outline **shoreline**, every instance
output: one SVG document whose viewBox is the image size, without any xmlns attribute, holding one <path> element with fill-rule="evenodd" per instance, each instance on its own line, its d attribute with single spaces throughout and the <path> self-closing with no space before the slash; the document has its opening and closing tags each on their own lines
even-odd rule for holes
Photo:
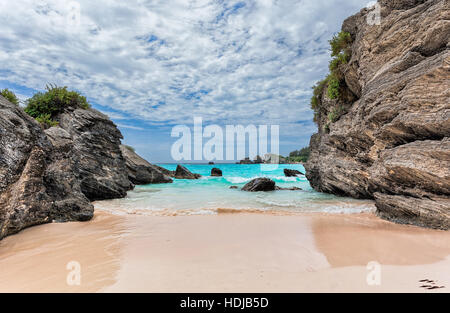
<svg viewBox="0 0 450 313">
<path fill-rule="evenodd" d="M 33 227 L 0 241 L 0 292 L 252 292 L 448 292 L 450 287 L 450 232 L 394 224 L 383 220 L 370 213 L 352 214 L 329 214 L 313 213 L 291 216 L 256 214 L 229 214 L 182 216 L 149 216 L 115 215 L 96 209 L 93 221 L 81 223 L 49 224 Z M 80 262 L 81 270 L 81 285 L 72 287 L 65 280 L 69 272 L 66 267 L 70 261 Z M 381 286 L 369 286 L 366 281 L 368 273 L 367 264 L 376 260 L 381 266 Z M 446 288 L 428 290 L 420 287 L 422 279 L 429 279 Z"/>
</svg>

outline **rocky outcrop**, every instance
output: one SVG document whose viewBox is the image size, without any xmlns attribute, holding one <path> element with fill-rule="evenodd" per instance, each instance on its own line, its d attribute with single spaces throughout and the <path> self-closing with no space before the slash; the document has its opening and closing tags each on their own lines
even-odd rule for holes
<svg viewBox="0 0 450 313">
<path fill-rule="evenodd" d="M 211 176 L 221 177 L 223 174 L 222 175 L 222 170 L 221 170 L 217 168 L 213 168 L 211 171 Z"/>
<path fill-rule="evenodd" d="M 242 191 L 255 192 L 263 191 L 265 192 L 269 191 L 273 191 L 276 189 L 275 182 L 272 180 L 268 178 L 256 178 L 246 184 L 242 189 Z"/>
<path fill-rule="evenodd" d="M 381 25 L 368 25 L 367 20 L 368 14 L 373 14 L 370 9 L 365 9 L 345 21 L 342 30 L 351 34 L 352 41 L 350 61 L 339 68 L 344 78 L 340 91 L 342 96 L 337 100 L 329 99 L 325 89 L 321 95 L 319 112 L 316 117 L 320 132 L 311 138 L 311 156 L 305 165 L 307 177 L 314 188 L 319 191 L 361 198 L 375 199 L 378 213 L 383 218 L 397 222 L 443 229 L 450 229 L 450 54 L 449 50 L 450 18 L 450 3 L 446 0 L 406 0 L 386 1 L 378 1 L 381 6 Z M 330 114 L 337 108 L 342 108 L 343 115 L 330 123 Z"/>
<path fill-rule="evenodd" d="M 178 179 L 197 179 L 201 177 L 201 175 L 190 172 L 187 168 L 181 165 L 178 165 L 175 172 L 174 177 Z"/>
<path fill-rule="evenodd" d="M 53 130 L 49 131 L 59 138 L 68 137 L 63 140 L 54 141 L 45 134 L 38 124 L 19 107 L 0 96 L 0 239 L 30 226 L 57 221 L 83 221 L 91 219 L 93 215 L 93 207 L 82 193 L 79 178 L 76 161 L 69 157 L 73 154 L 73 147 L 67 133 L 62 130 L 60 135 Z"/>
<path fill-rule="evenodd" d="M 76 163 L 80 174 L 81 188 L 84 194 L 91 200 L 100 200 L 126 197 L 126 192 L 134 187 L 128 177 L 128 171 L 120 147 L 122 135 L 113 122 L 105 115 L 94 109 L 69 108 L 55 118 L 59 123 L 59 127 L 65 130 L 72 142 L 73 148 L 71 157 L 72 161 Z"/>
<path fill-rule="evenodd" d="M 138 155 L 132 150 L 128 146 L 121 145 L 120 149 L 125 160 L 128 173 L 128 177 L 131 182 L 136 185 L 154 184 L 167 183 L 172 183 L 173 181 L 170 177 L 161 172 L 156 166 L 154 166 Z"/>
<path fill-rule="evenodd" d="M 286 177 L 297 177 L 299 175 L 304 175 L 303 173 L 297 170 L 288 169 L 284 169 L 284 173 Z"/>
</svg>

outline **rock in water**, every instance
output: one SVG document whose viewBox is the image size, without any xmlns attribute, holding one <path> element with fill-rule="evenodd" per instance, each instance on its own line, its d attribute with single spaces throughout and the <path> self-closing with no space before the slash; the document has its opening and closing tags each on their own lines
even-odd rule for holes
<svg viewBox="0 0 450 313">
<path fill-rule="evenodd" d="M 291 187 L 285 188 L 277 186 L 276 185 L 275 190 L 293 191 L 300 191 L 304 189 L 297 187 Z"/>
<path fill-rule="evenodd" d="M 175 172 L 174 177 L 178 179 L 197 179 L 201 177 L 201 175 L 190 172 L 187 168 L 181 165 L 178 165 Z"/>
<path fill-rule="evenodd" d="M 211 176 L 220 176 L 218 177 L 222 176 L 222 170 L 221 170 L 217 168 L 213 168 L 211 171 Z"/>
<path fill-rule="evenodd" d="M 73 153 L 70 140 L 53 145 L 35 120 L 27 115 L 20 107 L 9 102 L 4 98 L 0 96 L 0 239 L 30 226 L 56 221 L 83 221 L 91 219 L 93 215 L 93 207 L 82 193 L 78 178 L 77 166 L 69 156 Z"/>
<path fill-rule="evenodd" d="M 254 192 L 263 191 L 274 191 L 275 189 L 275 182 L 272 180 L 268 178 L 258 178 L 251 181 L 245 185 L 242 189 L 244 191 Z"/>
<path fill-rule="evenodd" d="M 126 146 L 122 145 L 120 147 L 122 154 L 125 159 L 126 164 L 128 171 L 128 176 L 130 180 L 133 184 L 140 185 L 151 184 L 168 183 L 172 183 L 173 181 L 170 177 L 162 173 L 159 169 L 148 162 Z"/>
<path fill-rule="evenodd" d="M 154 167 L 167 176 L 172 177 L 176 176 L 175 175 L 175 171 L 172 171 L 157 165 L 153 164 Z"/>
<path fill-rule="evenodd" d="M 76 162 L 80 173 L 81 187 L 84 194 L 91 200 L 99 200 L 119 198 L 125 197 L 128 190 L 130 190 L 134 187 L 128 178 L 128 171 L 120 147 L 122 135 L 113 122 L 105 115 L 94 109 L 67 109 L 56 117 L 60 127 L 64 129 L 71 137 L 73 144 L 73 153 L 71 158 Z"/>
<path fill-rule="evenodd" d="M 297 170 L 288 169 L 284 169 L 284 173 L 286 177 L 297 177 L 299 175 L 304 175 L 304 174 Z"/>
<path fill-rule="evenodd" d="M 339 100 L 328 99 L 326 88 L 322 92 L 317 117 L 320 132 L 311 138 L 311 155 L 305 166 L 307 177 L 315 190 L 360 198 L 375 199 L 378 213 L 383 218 L 397 222 L 442 229 L 450 229 L 450 60 L 449 43 L 450 25 L 447 21 L 450 10 L 450 3 L 446 0 L 415 1 L 410 0 L 378 1 L 382 8 L 381 25 L 368 25 L 367 18 L 372 12 L 366 9 L 346 20 L 341 28 L 352 35 L 351 59 L 338 67 L 343 77 Z M 329 113 L 344 112 L 341 116 L 330 122 Z"/>
</svg>

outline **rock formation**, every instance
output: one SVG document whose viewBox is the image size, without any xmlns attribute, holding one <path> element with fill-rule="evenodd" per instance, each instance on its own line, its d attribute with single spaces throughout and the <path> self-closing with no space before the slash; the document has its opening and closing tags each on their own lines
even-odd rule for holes
<svg viewBox="0 0 450 313">
<path fill-rule="evenodd" d="M 256 178 L 246 184 L 242 189 L 244 191 L 252 192 L 265 191 L 273 191 L 276 189 L 275 182 L 272 180 L 268 178 Z"/>
<path fill-rule="evenodd" d="M 288 169 L 284 169 L 284 173 L 286 177 L 297 177 L 299 175 L 304 175 L 304 174 L 297 170 Z"/>
<path fill-rule="evenodd" d="M 338 68 L 344 79 L 339 91 L 343 96 L 334 101 L 329 98 L 325 88 L 320 97 L 319 111 L 316 117 L 320 131 L 311 138 L 311 156 L 305 166 L 307 177 L 315 189 L 324 192 L 361 198 L 375 199 L 379 216 L 397 222 L 442 229 L 450 229 L 450 44 L 450 2 L 446 0 L 381 0 L 381 25 L 368 25 L 367 16 L 374 13 L 368 8 L 344 21 L 342 31 L 350 33 L 352 39 L 350 60 Z M 341 108 L 342 115 L 335 119 L 336 108 Z"/>
<path fill-rule="evenodd" d="M 91 200 L 99 200 L 121 198 L 125 196 L 127 191 L 134 187 L 128 178 L 127 168 L 120 147 L 122 135 L 113 122 L 105 115 L 94 109 L 73 109 L 69 108 L 55 118 L 59 123 L 59 127 L 66 131 L 72 141 L 73 149 L 73 153 L 71 157 L 77 164 L 80 174 L 82 192 Z"/>
<path fill-rule="evenodd" d="M 211 171 L 211 176 L 217 176 L 219 177 L 223 175 L 222 172 L 223 171 L 217 168 L 213 168 Z"/>
<path fill-rule="evenodd" d="M 175 172 L 174 177 L 178 179 L 197 179 L 201 177 L 201 175 L 190 172 L 187 168 L 181 165 L 178 165 Z"/>
<path fill-rule="evenodd" d="M 83 221 L 91 219 L 93 215 L 93 207 L 82 193 L 79 178 L 79 173 L 76 161 L 70 157 L 74 153 L 69 134 L 61 130 L 60 134 L 56 134 L 57 131 L 51 130 L 50 134 L 63 139 L 54 141 L 51 137 L 47 137 L 41 127 L 19 107 L 0 96 L 0 239 L 30 226 L 56 221 Z"/>
<path fill-rule="evenodd" d="M 170 177 L 163 173 L 155 166 L 154 166 L 138 155 L 132 150 L 128 146 L 121 145 L 120 149 L 125 160 L 128 173 L 128 177 L 131 182 L 136 185 L 154 184 L 165 183 L 172 183 L 173 181 Z"/>
</svg>

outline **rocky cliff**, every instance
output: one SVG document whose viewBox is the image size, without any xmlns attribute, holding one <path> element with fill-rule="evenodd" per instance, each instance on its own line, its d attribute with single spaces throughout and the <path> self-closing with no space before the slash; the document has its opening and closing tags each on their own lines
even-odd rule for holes
<svg viewBox="0 0 450 313">
<path fill-rule="evenodd" d="M 93 215 L 93 207 L 82 193 L 79 178 L 79 172 L 76 165 L 69 156 L 73 153 L 73 148 L 69 141 L 61 142 L 57 145 L 53 145 L 39 125 L 20 108 L 0 96 L 0 238 L 17 232 L 24 228 L 34 225 L 55 221 L 83 221 L 91 219 Z"/>
<path fill-rule="evenodd" d="M 381 7 L 381 25 L 371 25 L 367 21 L 373 11 L 365 9 L 343 22 L 342 31 L 351 34 L 349 61 L 339 65 L 338 71 L 342 76 L 339 99 L 332 99 L 324 87 L 320 94 L 316 114 L 319 132 L 311 138 L 311 157 L 305 166 L 310 183 L 316 190 L 350 197 L 375 199 L 379 216 L 397 222 L 442 229 L 450 229 L 450 43 L 450 2 L 446 0 L 384 0 L 378 2 Z"/>
</svg>

